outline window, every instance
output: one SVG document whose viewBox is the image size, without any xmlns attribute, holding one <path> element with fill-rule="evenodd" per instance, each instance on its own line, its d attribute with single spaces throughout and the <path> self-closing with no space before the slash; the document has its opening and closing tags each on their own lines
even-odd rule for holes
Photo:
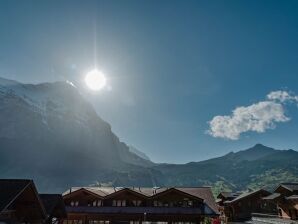
<svg viewBox="0 0 298 224">
<path fill-rule="evenodd" d="M 109 224 L 109 221 L 101 220 L 89 220 L 89 224 Z"/>
<path fill-rule="evenodd" d="M 139 224 L 139 221 L 130 221 L 130 224 Z"/>
<path fill-rule="evenodd" d="M 282 211 L 279 207 L 278 212 L 280 217 L 282 217 Z"/>
<path fill-rule="evenodd" d="M 94 200 L 92 204 L 93 206 L 94 207 L 98 207 L 102 206 L 102 201 L 100 200 L 95 200 L 95 202 Z"/>
<path fill-rule="evenodd" d="M 126 200 L 113 200 L 112 202 L 112 206 L 121 207 L 127 206 L 126 205 Z"/>
<path fill-rule="evenodd" d="M 70 206 L 75 207 L 73 206 L 78 206 L 79 205 L 79 201 L 71 201 L 70 204 Z"/>
<path fill-rule="evenodd" d="M 134 200 L 132 201 L 133 205 L 137 207 L 141 205 L 142 202 L 139 200 Z M 155 205 L 154 204 L 154 206 L 155 206 Z"/>
</svg>

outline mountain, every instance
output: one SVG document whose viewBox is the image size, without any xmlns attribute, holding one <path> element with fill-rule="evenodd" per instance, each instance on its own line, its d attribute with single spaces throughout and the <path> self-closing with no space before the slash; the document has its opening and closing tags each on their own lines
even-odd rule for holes
<svg viewBox="0 0 298 224">
<path fill-rule="evenodd" d="M 215 192 L 231 190 L 241 190 L 249 188 L 253 189 L 261 187 L 265 187 L 271 189 L 281 182 L 298 182 L 298 152 L 293 150 L 276 150 L 257 143 L 254 147 L 234 153 L 232 152 L 220 157 L 199 162 L 193 162 L 181 165 L 167 164 L 158 165 L 157 169 L 165 176 L 164 183 L 166 185 L 181 185 L 185 186 L 202 185 L 212 185 Z"/>
<path fill-rule="evenodd" d="M 66 187 L 91 183 L 99 180 L 121 185 L 152 185 L 157 182 L 152 179 L 152 173 L 158 171 L 147 169 L 153 163 L 130 152 L 129 147 L 118 138 L 111 130 L 111 126 L 100 118 L 95 111 L 74 86 L 67 82 L 45 83 L 36 85 L 19 83 L 12 80 L 0 79 L 0 178 L 34 178 L 38 185 L 43 190 L 51 189 L 57 191 L 63 191 Z"/>
<path fill-rule="evenodd" d="M 151 161 L 151 159 L 144 153 L 133 146 L 130 145 L 129 147 L 129 151 L 146 160 Z"/>
<path fill-rule="evenodd" d="M 265 146 L 261 144 L 256 144 L 254 147 L 234 153 L 233 152 L 229 153 L 227 157 L 233 158 L 234 160 L 245 161 L 254 161 L 262 158 L 276 153 L 282 151 L 280 150 L 276 150 L 272 148 Z"/>
<path fill-rule="evenodd" d="M 155 164 L 142 152 L 120 141 L 118 137 L 112 132 L 110 125 L 99 117 L 90 103 L 88 103 L 75 86 L 68 82 L 44 83 L 35 85 L 29 84 L 23 84 L 15 81 L 0 79 L 0 178 L 33 178 L 41 191 L 61 192 L 72 186 L 92 185 L 137 186 L 189 186 L 212 185 L 215 193 L 221 190 L 240 190 L 265 186 L 271 188 L 280 182 L 298 181 L 298 152 L 293 150 L 278 150 L 258 144 L 251 148 L 236 152 L 231 152 L 223 156 L 199 162 L 192 162 L 185 164 Z"/>
</svg>

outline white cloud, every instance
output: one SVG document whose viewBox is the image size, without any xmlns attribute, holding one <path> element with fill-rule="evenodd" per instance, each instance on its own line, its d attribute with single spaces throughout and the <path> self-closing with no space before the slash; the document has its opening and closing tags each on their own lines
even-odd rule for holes
<svg viewBox="0 0 298 224">
<path fill-rule="evenodd" d="M 293 95 L 293 94 L 286 91 L 283 91 L 279 90 L 277 91 L 273 91 L 268 94 L 267 97 L 268 100 L 278 101 L 283 103 L 287 101 L 294 101 L 298 102 L 298 96 Z"/>
<path fill-rule="evenodd" d="M 233 110 L 231 115 L 221 116 L 215 116 L 212 120 L 208 122 L 210 127 L 207 133 L 214 137 L 217 137 L 231 140 L 235 140 L 239 139 L 240 135 L 245 132 L 252 131 L 259 133 L 265 132 L 268 129 L 273 129 L 276 127 L 276 123 L 282 122 L 286 122 L 291 119 L 285 115 L 285 111 L 282 103 L 268 100 L 256 103 L 246 107 L 242 106 L 237 108 Z"/>
</svg>

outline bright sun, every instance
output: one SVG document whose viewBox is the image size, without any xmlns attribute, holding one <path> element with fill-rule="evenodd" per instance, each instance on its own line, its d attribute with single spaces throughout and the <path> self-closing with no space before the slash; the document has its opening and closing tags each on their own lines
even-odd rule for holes
<svg viewBox="0 0 298 224">
<path fill-rule="evenodd" d="M 101 71 L 99 71 L 96 69 L 94 69 L 86 74 L 85 78 L 85 82 L 88 87 L 92 90 L 97 91 L 105 87 L 106 83 L 106 79 L 104 75 Z"/>
</svg>

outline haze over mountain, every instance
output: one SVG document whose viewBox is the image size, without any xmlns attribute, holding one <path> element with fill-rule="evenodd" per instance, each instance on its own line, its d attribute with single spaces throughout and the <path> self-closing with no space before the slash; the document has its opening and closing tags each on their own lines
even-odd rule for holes
<svg viewBox="0 0 298 224">
<path fill-rule="evenodd" d="M 144 167 L 152 163 L 129 151 L 129 147 L 118 138 L 111 130 L 110 125 L 101 119 L 90 104 L 83 98 L 75 87 L 66 82 L 46 83 L 37 85 L 23 84 L 13 81 L 0 79 L 0 146 L 1 150 L 0 163 L 0 173 L 2 178 L 26 177 L 35 179 L 43 189 L 64 187 L 74 185 L 89 184 L 97 180 L 118 182 L 130 185 L 137 184 L 136 179 L 146 185 L 152 185 L 151 173 Z"/>
<path fill-rule="evenodd" d="M 215 191 L 222 190 L 236 190 L 259 187 L 265 185 L 271 187 L 280 181 L 298 181 L 298 152 L 291 150 L 277 150 L 258 144 L 249 149 L 237 152 L 232 152 L 220 157 L 199 162 L 192 162 L 180 165 L 172 164 L 155 164 L 144 154 L 138 150 L 128 146 L 120 140 L 112 131 L 110 125 L 99 117 L 90 103 L 86 101 L 75 86 L 68 82 L 45 83 L 36 85 L 19 83 L 11 80 L 0 79 L 0 178 L 33 178 L 41 190 L 61 192 L 71 186 L 78 186 L 96 184 L 123 186 L 187 186 L 212 185 Z M 201 158 L 193 158 L 198 161 Z"/>
</svg>

